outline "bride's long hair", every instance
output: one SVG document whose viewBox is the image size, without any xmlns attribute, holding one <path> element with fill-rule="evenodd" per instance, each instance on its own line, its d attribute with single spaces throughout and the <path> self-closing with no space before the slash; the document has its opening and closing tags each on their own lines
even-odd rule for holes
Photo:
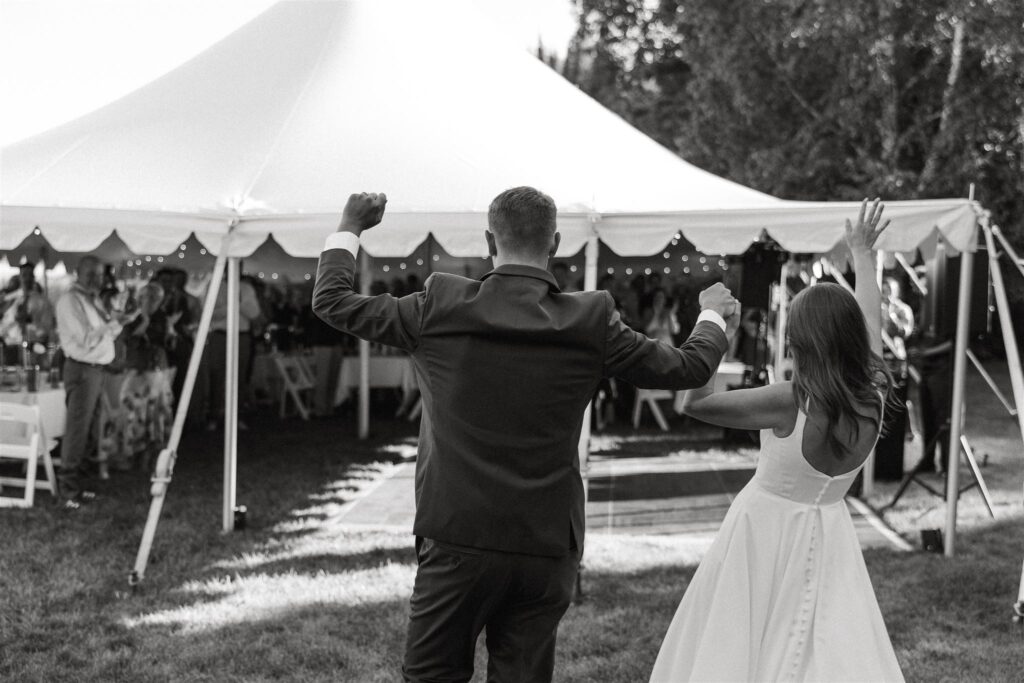
<svg viewBox="0 0 1024 683">
<path fill-rule="evenodd" d="M 827 417 L 827 440 L 834 454 L 844 457 L 852 452 L 851 445 L 859 439 L 861 413 L 857 410 L 858 406 L 870 405 L 876 408 L 874 419 L 878 422 L 884 404 L 893 404 L 892 377 L 882 358 L 871 349 L 866 322 L 854 296 L 837 284 L 819 283 L 802 291 L 792 300 L 787 327 L 787 334 L 794 359 L 793 390 L 797 405 L 806 408 L 810 402 L 821 408 Z M 851 425 L 853 438 L 847 442 L 838 437 L 836 428 L 840 423 Z"/>
</svg>

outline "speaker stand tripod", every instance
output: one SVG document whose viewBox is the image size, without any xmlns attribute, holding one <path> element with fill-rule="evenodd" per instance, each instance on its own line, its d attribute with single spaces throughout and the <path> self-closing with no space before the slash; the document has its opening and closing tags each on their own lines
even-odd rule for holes
<svg viewBox="0 0 1024 683">
<path fill-rule="evenodd" d="M 920 478 L 929 462 L 936 446 L 940 438 L 948 438 L 950 429 L 950 422 L 948 418 L 927 443 L 924 449 L 924 454 L 912 470 L 905 476 L 891 501 L 881 509 L 893 508 L 912 483 L 916 483 L 931 494 L 944 500 L 946 499 L 946 488 L 939 490 Z M 991 517 L 995 517 L 991 497 L 973 450 L 965 435 L 961 434 L 960 441 L 962 452 L 972 472 L 974 481 L 958 489 L 957 497 L 974 487 L 978 487 L 989 513 Z"/>
</svg>

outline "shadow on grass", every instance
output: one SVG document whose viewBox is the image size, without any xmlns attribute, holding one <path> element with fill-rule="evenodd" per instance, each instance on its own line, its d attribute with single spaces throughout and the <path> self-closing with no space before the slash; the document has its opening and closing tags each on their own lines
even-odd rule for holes
<svg viewBox="0 0 1024 683">
<path fill-rule="evenodd" d="M 7 680 L 146 681 L 397 680 L 414 567 L 409 533 L 346 529 L 331 516 L 374 477 L 387 436 L 367 444 L 335 435 L 303 434 L 299 427 L 255 433 L 239 460 L 239 501 L 251 506 L 248 531 L 221 535 L 219 437 L 185 447 L 157 538 L 150 570 L 140 592 L 128 592 L 124 579 L 135 553 L 148 502 L 144 476 L 122 477 L 109 485 L 108 498 L 79 516 L 63 516 L 48 508 L 4 514 L 0 535 L 0 588 L 8 602 L 0 613 L 0 678 Z M 1019 630 L 1008 622 L 1024 549 L 1018 519 L 961 534 L 960 557 L 950 560 L 927 554 L 869 551 L 865 556 L 907 680 L 1012 680 L 1019 667 Z M 667 627 L 703 549 L 674 536 L 588 536 L 583 602 L 570 608 L 560 631 L 556 679 L 562 681 L 634 681 L 646 678 Z"/>
</svg>

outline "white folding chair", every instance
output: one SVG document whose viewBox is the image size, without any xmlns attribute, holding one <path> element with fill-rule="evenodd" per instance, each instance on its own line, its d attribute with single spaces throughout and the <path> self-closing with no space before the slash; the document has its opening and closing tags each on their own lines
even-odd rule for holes
<svg viewBox="0 0 1024 683">
<path fill-rule="evenodd" d="M 289 397 L 303 420 L 308 420 L 310 412 L 307 400 L 315 385 L 307 368 L 298 357 L 279 355 L 274 357 L 275 366 L 282 380 L 282 387 L 280 397 L 280 415 L 282 419 L 288 416 L 287 406 Z"/>
<path fill-rule="evenodd" d="M 675 398 L 675 393 L 668 390 L 659 390 L 637 389 L 633 412 L 633 425 L 634 429 L 639 429 L 642 410 L 645 403 L 650 409 L 662 431 L 669 431 L 669 426 L 657 403 L 658 400 L 670 400 Z"/>
<path fill-rule="evenodd" d="M 56 477 L 49 451 L 53 444 L 46 437 L 43 429 L 38 406 L 0 402 L 0 460 L 18 460 L 24 463 L 26 477 L 0 477 L 0 485 L 22 487 L 24 491 L 22 499 L 0 496 L 0 507 L 31 507 L 34 503 L 34 495 L 37 488 L 48 491 L 56 497 L 57 487 Z M 41 458 L 46 478 L 43 482 L 36 477 Z"/>
</svg>

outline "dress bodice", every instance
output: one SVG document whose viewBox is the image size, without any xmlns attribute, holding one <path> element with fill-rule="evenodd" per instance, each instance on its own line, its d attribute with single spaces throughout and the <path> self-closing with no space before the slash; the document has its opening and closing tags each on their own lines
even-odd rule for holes
<svg viewBox="0 0 1024 683">
<path fill-rule="evenodd" d="M 862 467 L 863 463 L 852 471 L 835 476 L 829 476 L 815 469 L 804 457 L 802 450 L 803 435 L 807 416 L 803 410 L 798 410 L 798 416 L 793 431 L 786 437 L 777 437 L 771 429 L 761 430 L 761 450 L 753 481 L 761 488 L 773 494 L 798 503 L 810 505 L 830 505 L 841 502 Z"/>
</svg>

